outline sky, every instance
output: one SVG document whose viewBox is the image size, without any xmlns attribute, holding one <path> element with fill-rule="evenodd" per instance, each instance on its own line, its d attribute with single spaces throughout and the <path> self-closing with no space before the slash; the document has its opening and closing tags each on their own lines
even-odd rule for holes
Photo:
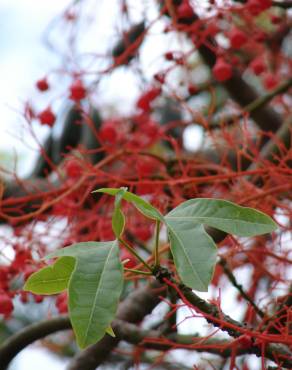
<svg viewBox="0 0 292 370">
<path fill-rule="evenodd" d="M 40 78 L 47 69 L 48 59 L 53 63 L 54 55 L 48 51 L 43 42 L 43 37 L 45 26 L 70 2 L 67 0 L 52 0 L 48 1 L 22 0 L 13 1 L 9 0 L 0 0 L 0 16 L 1 22 L 0 45 L 0 82 L 0 155 L 4 153 L 14 159 L 17 154 L 21 165 L 27 168 L 26 160 L 31 154 L 32 151 L 22 142 L 27 142 L 23 121 L 20 113 L 24 103 L 35 91 L 34 85 L 36 80 Z M 20 174 L 26 174 L 25 169 L 20 167 L 18 170 Z"/>
</svg>

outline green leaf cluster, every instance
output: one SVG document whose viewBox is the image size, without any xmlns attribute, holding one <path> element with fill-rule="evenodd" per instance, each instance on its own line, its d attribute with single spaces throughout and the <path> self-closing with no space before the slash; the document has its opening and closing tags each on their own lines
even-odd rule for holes
<svg viewBox="0 0 292 370">
<path fill-rule="evenodd" d="M 118 243 L 125 228 L 125 217 L 122 211 L 122 200 L 130 202 L 145 216 L 156 221 L 158 225 L 163 222 L 167 229 L 171 251 L 177 272 L 183 283 L 193 289 L 200 291 L 207 291 L 212 278 L 217 256 L 217 249 L 213 240 L 205 230 L 206 225 L 240 237 L 248 237 L 268 233 L 276 229 L 276 225 L 272 219 L 263 213 L 254 209 L 240 206 L 226 200 L 201 198 L 188 200 L 180 205 L 164 216 L 146 200 L 130 192 L 125 188 L 105 188 L 96 191 L 115 196 L 114 208 L 112 220 L 112 227 L 117 240 L 106 242 L 92 242 L 78 243 L 56 251 L 45 258 L 58 258 L 55 263 L 31 275 L 23 289 L 38 294 L 57 294 L 68 288 L 69 302 L 69 313 L 73 328 L 77 338 L 78 345 L 83 348 L 98 341 L 107 333 L 115 336 L 110 325 L 115 316 L 123 285 L 123 267 L 119 257 L 119 247 Z"/>
</svg>

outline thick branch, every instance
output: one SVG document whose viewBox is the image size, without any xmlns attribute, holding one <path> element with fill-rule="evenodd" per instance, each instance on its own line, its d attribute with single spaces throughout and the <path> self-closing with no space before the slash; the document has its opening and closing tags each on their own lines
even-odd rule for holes
<svg viewBox="0 0 292 370">
<path fill-rule="evenodd" d="M 27 346 L 35 341 L 55 332 L 62 330 L 66 330 L 71 328 L 71 324 L 69 319 L 67 316 L 63 316 L 43 321 L 36 323 L 24 328 L 8 338 L 0 348 L 0 370 L 5 370 L 13 358 L 23 349 Z"/>
</svg>

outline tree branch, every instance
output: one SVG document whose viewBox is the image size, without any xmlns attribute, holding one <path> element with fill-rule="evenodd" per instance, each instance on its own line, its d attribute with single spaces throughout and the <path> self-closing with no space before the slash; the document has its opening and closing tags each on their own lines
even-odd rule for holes
<svg viewBox="0 0 292 370">
<path fill-rule="evenodd" d="M 230 269 L 226 260 L 222 257 L 221 257 L 219 261 L 219 263 L 222 267 L 224 272 L 233 286 L 239 291 L 241 295 L 246 301 L 250 303 L 250 304 L 261 318 L 264 318 L 265 316 L 264 312 L 261 310 L 259 308 L 244 290 L 241 284 L 238 283 L 234 275 Z"/>
<path fill-rule="evenodd" d="M 262 354 L 262 349 L 260 345 L 255 343 L 254 339 L 253 339 L 256 333 L 251 329 L 233 319 L 229 316 L 225 314 L 214 304 L 209 303 L 199 297 L 189 288 L 182 284 L 177 285 L 171 281 L 165 280 L 170 287 L 175 290 L 180 297 L 189 306 L 191 305 L 196 310 L 202 313 L 205 319 L 210 323 L 224 331 L 226 331 L 231 337 L 238 338 L 244 335 L 249 335 L 251 340 L 250 352 L 260 357 Z M 285 345 L 276 343 L 278 344 L 269 344 L 264 347 L 264 356 L 277 364 L 281 363 L 281 365 L 289 369 L 292 367 L 292 352 Z"/>
<path fill-rule="evenodd" d="M 48 335 L 56 332 L 62 330 L 66 330 L 71 329 L 71 324 L 68 316 L 63 316 L 55 318 L 48 320 L 46 320 L 36 323 L 24 328 L 8 338 L 0 347 L 0 370 L 5 370 L 14 357 L 22 350 L 27 346 L 35 341 L 40 339 Z"/>
</svg>

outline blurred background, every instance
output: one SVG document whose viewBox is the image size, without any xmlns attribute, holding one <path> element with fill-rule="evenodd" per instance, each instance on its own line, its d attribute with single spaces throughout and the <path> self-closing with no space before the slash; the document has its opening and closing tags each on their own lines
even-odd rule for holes
<svg viewBox="0 0 292 370">
<path fill-rule="evenodd" d="M 35 93 L 35 81 L 43 75 L 45 71 L 54 66 L 58 58 L 45 44 L 44 36 L 46 28 L 55 17 L 69 4 L 69 0 L 52 0 L 48 1 L 22 0 L 13 1 L 9 0 L 0 0 L 0 22 L 1 26 L 0 41 L 0 134 L 0 166 L 10 169 L 16 168 L 21 177 L 29 173 L 31 166 L 31 160 L 35 160 L 36 154 L 33 145 L 33 140 L 27 140 L 25 128 L 22 121 L 22 112 L 24 101 Z M 42 370 L 61 370 L 65 368 L 66 361 L 54 355 L 39 346 L 33 346 L 25 350 L 14 360 L 9 369 L 14 370 L 39 370 L 41 365 Z M 41 127 L 39 133 L 41 137 L 47 134 Z M 18 316 L 25 315 L 20 306 Z"/>
<path fill-rule="evenodd" d="M 62 29 L 58 22 L 59 16 L 72 1 L 66 0 L 54 0 L 39 2 L 32 0 L 0 0 L 1 33 L 0 38 L 0 119 L 0 166 L 23 177 L 28 176 L 39 153 L 39 148 L 33 135 L 42 143 L 48 135 L 50 128 L 35 122 L 30 133 L 23 117 L 24 107 L 31 102 L 37 111 L 44 109 L 50 100 L 50 91 L 44 97 L 36 91 L 35 83 L 52 70 L 60 68 L 60 61 L 68 52 L 68 43 L 61 39 Z M 78 40 L 78 51 L 88 55 L 92 52 L 103 55 L 109 52 L 121 30 L 117 28 L 118 0 L 102 0 L 98 2 L 101 17 L 98 12 L 92 19 L 85 17 L 89 25 L 83 39 Z M 93 103 L 98 107 L 102 106 L 103 114 L 111 115 L 115 111 L 125 114 L 131 113 L 142 83 L 133 72 L 120 68 L 112 74 L 110 79 L 104 78 L 99 89 L 98 99 Z M 141 48 L 140 63 L 145 78 L 150 80 L 156 72 L 162 69 L 161 55 L 171 47 L 181 50 L 189 48 L 183 37 L 171 35 L 160 36 L 163 24 L 158 21 L 151 30 L 151 34 Z M 39 344 L 34 344 L 20 353 L 10 366 L 8 370 L 38 370 L 41 364 L 42 370 L 64 370 L 68 360 L 63 356 L 55 355 L 44 347 L 49 347 L 50 342 Z M 18 330 L 23 326 L 46 316 L 47 312 L 54 313 L 54 304 L 49 299 L 36 306 L 33 301 L 24 306 L 15 298 L 15 313 L 8 325 L 0 325 L 0 342 L 1 338 L 1 331 L 7 335 Z M 236 319 L 241 318 L 246 307 L 236 301 L 237 293 L 233 286 L 226 287 L 222 295 L 222 309 Z M 195 151 L 204 143 L 203 129 L 193 121 L 184 132 L 184 147 L 190 151 Z M 64 90 L 63 81 L 60 81 L 60 96 L 57 100 L 58 85 L 55 80 L 53 103 L 54 112 L 58 112 L 57 124 L 54 128 L 57 134 L 64 117 L 59 112 L 66 111 L 67 107 L 62 95 Z M 132 21 L 140 22 L 144 8 L 151 13 L 153 0 L 149 0 L 142 2 L 130 1 Z M 192 61 L 194 66 L 192 78 L 199 84 L 210 78 L 210 69 L 198 62 L 195 52 Z M 182 309 L 178 311 L 179 332 L 184 333 L 191 333 L 195 330 L 188 320 L 181 322 L 189 314 Z M 206 91 L 193 98 L 191 102 L 193 108 L 202 107 L 211 101 Z M 189 78 L 189 75 L 185 75 L 178 69 L 172 76 L 173 92 L 180 88 L 180 82 Z M 246 283 L 251 270 L 247 265 L 236 269 L 235 276 L 241 282 Z M 226 92 L 217 84 L 214 89 L 217 95 L 216 100 L 220 109 L 228 99 Z M 263 88 L 253 75 L 247 72 L 245 77 L 254 85 L 258 92 L 262 92 Z M 66 342 L 67 337 L 59 333 L 53 344 Z M 9 229 L 5 226 L 0 226 L 0 235 L 9 235 Z M 199 295 L 205 298 L 215 296 L 212 286 L 208 293 Z M 176 351 L 177 358 L 188 358 L 185 351 Z M 202 320 L 200 330 L 204 332 L 206 321 Z M 252 364 L 259 364 L 259 360 L 254 358 L 250 362 L 252 369 Z M 72 347 L 68 346 L 68 355 L 72 354 Z M 221 37 L 218 41 L 224 44 L 225 40 Z M 163 311 L 165 308 L 162 303 L 159 309 Z M 72 56 L 74 51 L 76 45 L 72 45 Z M 92 5 L 87 0 L 89 10 Z M 155 38 L 155 48 L 153 48 L 153 38 Z M 156 315 L 162 317 L 158 309 Z M 89 62 L 84 59 L 80 64 Z"/>
</svg>

